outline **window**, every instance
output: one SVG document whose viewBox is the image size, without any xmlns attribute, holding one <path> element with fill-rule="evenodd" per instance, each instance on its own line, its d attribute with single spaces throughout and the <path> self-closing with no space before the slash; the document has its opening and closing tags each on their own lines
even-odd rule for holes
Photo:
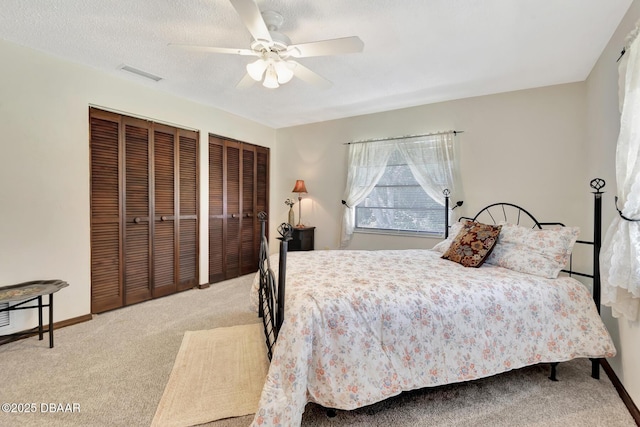
<svg viewBox="0 0 640 427">
<path fill-rule="evenodd" d="M 357 231 L 416 232 L 430 234 L 440 234 L 444 232 L 445 220 L 444 207 L 432 199 L 419 184 L 401 153 L 396 149 L 391 153 L 384 172 L 382 176 L 371 192 L 355 209 L 355 226 Z"/>
<path fill-rule="evenodd" d="M 443 208 L 445 201 L 443 190 L 448 189 L 453 197 L 460 198 L 461 192 L 457 177 L 457 160 L 454 141 L 455 131 L 450 131 L 421 135 L 408 136 L 377 140 L 356 142 L 349 144 L 347 181 L 343 199 L 344 205 L 341 234 L 341 247 L 346 247 L 349 243 L 354 231 L 380 231 L 386 233 L 409 233 L 440 234 L 444 232 L 445 213 Z"/>
</svg>

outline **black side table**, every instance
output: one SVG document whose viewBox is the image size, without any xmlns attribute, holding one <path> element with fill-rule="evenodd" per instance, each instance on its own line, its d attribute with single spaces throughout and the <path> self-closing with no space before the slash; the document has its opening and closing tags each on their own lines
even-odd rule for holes
<svg viewBox="0 0 640 427">
<path fill-rule="evenodd" d="M 288 251 L 307 251 L 314 250 L 314 235 L 315 227 L 293 227 L 293 233 L 292 240 L 288 244 Z"/>
<path fill-rule="evenodd" d="M 0 309 L 0 312 L 29 309 L 38 309 L 38 314 L 39 324 L 37 329 L 39 337 L 39 340 L 43 340 L 43 307 L 49 307 L 49 324 L 48 328 L 49 338 L 49 347 L 53 348 L 54 344 L 53 333 L 53 294 L 59 290 L 68 286 L 67 282 L 60 280 L 37 280 L 13 285 L 0 287 L 0 302 L 4 302 L 8 303 L 8 307 Z M 8 337 L 33 334 L 32 330 L 10 334 L 2 336 Z M 43 304 L 43 295 L 48 295 L 49 304 Z M 37 305 L 22 305 L 32 302 L 37 300 Z M 16 301 L 22 301 L 11 305 L 9 304 Z"/>
</svg>

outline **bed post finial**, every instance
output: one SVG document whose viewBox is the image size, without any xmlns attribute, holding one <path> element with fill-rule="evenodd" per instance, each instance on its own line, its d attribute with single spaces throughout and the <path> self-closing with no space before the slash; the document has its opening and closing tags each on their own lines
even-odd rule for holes
<svg viewBox="0 0 640 427">
<path fill-rule="evenodd" d="M 293 228 L 294 227 L 290 224 L 286 223 L 281 223 L 277 230 L 281 237 L 277 238 L 280 240 L 287 242 L 291 240 L 292 240 Z"/>
<path fill-rule="evenodd" d="M 602 193 L 600 190 L 606 186 L 606 181 L 603 179 L 599 178 L 595 178 L 590 181 L 590 186 L 591 188 L 597 190 L 593 193 L 596 194 Z"/>
<path fill-rule="evenodd" d="M 260 222 L 261 232 L 261 237 L 264 236 L 266 237 L 266 226 L 268 215 L 265 211 L 262 211 L 258 213 L 258 218 Z"/>
</svg>

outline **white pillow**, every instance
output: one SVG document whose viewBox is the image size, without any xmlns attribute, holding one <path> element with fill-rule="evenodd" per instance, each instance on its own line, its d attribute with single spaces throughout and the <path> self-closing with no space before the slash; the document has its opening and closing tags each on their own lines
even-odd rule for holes
<svg viewBox="0 0 640 427">
<path fill-rule="evenodd" d="M 466 222 L 467 221 L 458 221 L 451 225 L 447 239 L 444 240 L 436 244 L 432 249 L 442 254 L 444 254 L 449 248 L 451 244 L 457 235 L 462 229 Z"/>
<path fill-rule="evenodd" d="M 502 228 L 497 242 L 491 253 L 486 259 L 486 263 L 525 273 L 531 274 L 547 278 L 557 278 L 560 270 L 567 265 L 574 245 L 579 235 L 579 227 L 563 227 L 551 229 L 532 229 L 511 224 L 505 224 Z"/>
</svg>

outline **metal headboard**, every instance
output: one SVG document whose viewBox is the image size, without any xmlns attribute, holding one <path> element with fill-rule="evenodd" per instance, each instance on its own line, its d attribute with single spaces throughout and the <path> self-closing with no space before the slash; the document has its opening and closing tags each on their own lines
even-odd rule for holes
<svg viewBox="0 0 640 427">
<path fill-rule="evenodd" d="M 568 270 L 561 270 L 570 275 L 576 275 L 593 279 L 593 299 L 599 314 L 601 307 L 601 284 L 599 260 L 602 238 L 602 189 L 607 184 L 601 177 L 590 180 L 590 186 L 594 191 L 593 241 L 577 240 L 576 243 L 593 246 L 592 274 L 573 271 L 573 257 L 570 258 Z M 532 224 L 532 228 L 537 228 L 541 229 L 545 226 L 564 226 L 564 224 L 556 222 L 547 223 L 539 222 L 525 209 L 510 203 L 495 203 L 480 210 L 473 218 L 463 217 L 459 219 L 470 219 L 475 221 L 484 222 L 485 216 L 491 219 L 494 224 L 504 221 L 521 225 L 524 217 Z M 445 238 L 448 237 L 449 228 L 448 224 L 449 202 L 450 190 L 444 190 L 445 202 Z M 599 365 L 597 359 L 592 359 L 592 374 L 593 378 L 599 378 Z M 509 211 L 514 213 L 509 216 Z"/>
<path fill-rule="evenodd" d="M 525 209 L 512 203 L 498 202 L 487 206 L 481 210 L 473 217 L 461 217 L 460 220 L 465 219 L 485 223 L 497 224 L 503 222 L 524 226 L 531 226 L 531 228 L 536 228 L 541 229 L 543 225 L 552 225 L 551 223 L 541 223 L 529 212 Z M 557 223 L 553 223 L 554 225 L 562 225 Z"/>
</svg>

